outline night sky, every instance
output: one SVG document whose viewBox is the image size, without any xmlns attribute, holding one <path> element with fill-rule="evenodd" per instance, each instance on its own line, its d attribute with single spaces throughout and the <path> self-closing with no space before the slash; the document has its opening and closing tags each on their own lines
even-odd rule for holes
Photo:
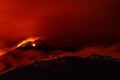
<svg viewBox="0 0 120 80">
<path fill-rule="evenodd" d="M 55 46 L 61 47 L 65 46 L 74 47 L 78 47 L 82 44 L 90 43 L 94 44 L 98 43 L 102 44 L 111 43 L 115 43 L 120 41 L 120 33 L 119 29 L 120 23 L 120 1 L 118 0 L 56 0 L 28 0 L 1 0 L 0 3 L 0 47 L 6 46 L 10 46 L 14 45 L 23 40 L 29 37 L 33 37 L 35 36 L 44 38 L 44 40 Z"/>
</svg>

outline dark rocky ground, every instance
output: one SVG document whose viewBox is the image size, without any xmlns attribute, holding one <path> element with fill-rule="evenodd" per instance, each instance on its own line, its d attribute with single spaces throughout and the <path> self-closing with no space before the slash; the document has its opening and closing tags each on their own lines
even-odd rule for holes
<svg viewBox="0 0 120 80">
<path fill-rule="evenodd" d="M 0 80 L 120 80 L 120 62 L 109 57 L 107 57 L 92 55 L 94 56 L 92 56 L 88 58 L 69 57 L 66 57 L 54 60 L 49 61 L 45 61 L 37 62 L 37 61 L 33 64 L 28 66 L 24 66 L 20 68 L 18 68 L 5 74 L 0 76 Z"/>
</svg>

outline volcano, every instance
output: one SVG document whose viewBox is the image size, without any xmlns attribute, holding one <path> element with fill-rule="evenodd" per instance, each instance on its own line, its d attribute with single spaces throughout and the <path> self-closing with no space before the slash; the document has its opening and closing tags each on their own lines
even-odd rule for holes
<svg viewBox="0 0 120 80">
<path fill-rule="evenodd" d="M 75 53 L 74 49 L 73 51 L 69 50 L 67 50 L 71 48 L 64 49 L 66 48 L 55 48 L 47 43 L 40 39 L 36 39 L 32 40 L 29 40 L 25 41 L 14 49 L 1 56 L 0 57 L 0 80 L 50 80 L 48 79 L 53 80 L 111 80 L 120 79 L 119 75 L 118 75 L 120 72 L 120 60 L 118 59 L 113 58 L 109 56 L 105 56 L 97 55 L 95 54 L 87 57 L 83 57 L 79 56 L 80 55 L 74 56 L 78 53 Z M 74 54 L 73 52 L 74 50 Z"/>
<path fill-rule="evenodd" d="M 54 47 L 44 42 L 43 40 L 38 39 L 34 41 L 29 41 L 16 48 L 16 49 L 27 50 L 33 49 L 42 51 L 47 52 L 54 51 L 56 49 Z"/>
</svg>

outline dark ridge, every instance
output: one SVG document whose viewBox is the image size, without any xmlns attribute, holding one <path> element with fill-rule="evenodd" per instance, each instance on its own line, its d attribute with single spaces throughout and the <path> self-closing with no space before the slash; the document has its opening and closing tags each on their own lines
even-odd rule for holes
<svg viewBox="0 0 120 80">
<path fill-rule="evenodd" d="M 69 57 L 65 57 L 54 60 L 47 61 L 43 61 L 37 62 L 37 61 L 33 64 L 28 66 L 24 66 L 20 68 L 16 69 L 5 74 L 0 76 L 0 80 L 120 80 L 120 62 L 111 58 L 108 59 L 108 58 L 101 56 L 95 55 L 90 56 L 92 57 L 87 58 Z"/>
<path fill-rule="evenodd" d="M 35 41 L 32 43 L 36 44 L 36 47 L 33 48 L 35 49 L 47 52 L 52 51 L 56 50 L 55 49 L 54 47 L 43 41 L 39 39 Z"/>
</svg>

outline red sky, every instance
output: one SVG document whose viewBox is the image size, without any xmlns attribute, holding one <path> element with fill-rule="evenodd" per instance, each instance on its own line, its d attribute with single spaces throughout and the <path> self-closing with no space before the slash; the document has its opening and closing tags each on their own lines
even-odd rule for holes
<svg viewBox="0 0 120 80">
<path fill-rule="evenodd" d="M 62 46 L 60 47 L 67 46 L 71 47 L 81 46 L 82 44 L 91 43 L 104 43 L 102 44 L 111 43 L 115 43 L 120 41 L 120 0 L 0 0 L 0 50 L 2 49 L 1 48 L 9 45 L 10 46 L 16 44 L 20 41 L 29 37 L 35 37 L 33 36 L 43 37 L 45 41 L 55 46 Z M 47 55 L 43 53 L 39 54 L 39 51 L 34 53 L 30 51 L 26 52 L 16 52 L 12 54 L 7 54 L 0 57 L 0 74 L 2 73 L 5 67 L 5 63 L 10 63 L 13 67 L 12 69 L 16 68 L 16 66 L 20 65 L 29 64 L 33 62 L 35 60 L 29 60 L 30 58 L 34 56 L 36 61 L 39 57 L 46 58 L 51 55 L 54 56 L 53 54 L 49 55 Z M 56 54 L 56 56 L 59 55 L 66 56 L 71 55 L 78 56 L 82 57 L 91 55 L 92 54 L 100 54 L 106 56 L 111 56 L 115 58 L 119 58 L 120 60 L 120 50 L 119 48 L 120 44 L 114 44 L 114 45 L 107 47 L 96 46 L 85 47 L 85 48 L 72 53 L 66 52 L 63 51 L 61 54 Z M 18 57 L 18 59 L 17 60 L 13 59 L 14 54 Z M 18 53 L 22 53 L 18 55 L 16 55 Z"/>
<path fill-rule="evenodd" d="M 4 45 L 10 45 L 23 39 L 29 37 L 37 36 L 44 37 L 46 41 L 56 46 L 78 46 L 85 43 L 103 43 L 120 41 L 120 33 L 119 29 L 120 23 L 120 1 L 118 0 L 28 0 L 0 0 L 0 48 Z"/>
</svg>

